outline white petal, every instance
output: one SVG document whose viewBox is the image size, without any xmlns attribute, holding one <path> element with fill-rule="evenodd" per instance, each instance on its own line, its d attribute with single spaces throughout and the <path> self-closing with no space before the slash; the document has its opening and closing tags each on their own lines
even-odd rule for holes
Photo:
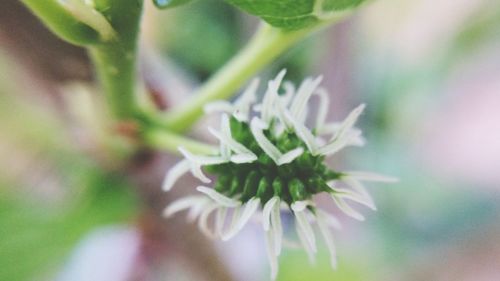
<svg viewBox="0 0 500 281">
<path fill-rule="evenodd" d="M 271 230 L 273 233 L 276 250 L 275 248 L 275 251 L 278 256 L 281 252 L 283 235 L 283 231 L 281 222 L 280 209 L 280 202 L 278 199 L 278 201 L 274 206 L 271 212 Z"/>
<path fill-rule="evenodd" d="M 262 215 L 263 213 L 263 227 L 265 231 L 269 231 L 270 227 L 271 219 L 271 212 L 275 204 L 279 202 L 279 198 L 278 196 L 274 196 L 268 201 L 266 203 L 263 208 Z"/>
<path fill-rule="evenodd" d="M 203 233 L 207 236 L 211 238 L 216 238 L 215 231 L 211 230 L 208 225 L 208 219 L 210 214 L 218 207 L 217 204 L 211 204 L 207 206 L 206 206 L 204 210 L 201 212 L 198 223 L 198 226 L 202 232 Z"/>
<path fill-rule="evenodd" d="M 191 163 L 191 167 L 190 170 L 193 175 L 194 176 L 204 183 L 209 183 L 212 181 L 202 172 L 201 167 L 201 166 L 194 163 Z"/>
<path fill-rule="evenodd" d="M 301 228 L 297 222 L 295 224 L 296 231 L 298 235 L 300 241 L 308 256 L 310 263 L 314 263 L 315 259 L 315 252 L 313 248 L 311 248 L 310 244 L 307 239 L 303 229 Z"/>
<path fill-rule="evenodd" d="M 316 244 L 314 232 L 306 216 L 306 210 L 298 211 L 294 210 L 294 214 L 296 219 L 296 223 L 298 224 L 299 229 L 301 229 L 304 236 L 308 244 L 310 249 L 314 252 L 316 252 Z"/>
<path fill-rule="evenodd" d="M 265 235 L 266 241 L 266 248 L 269 261 L 271 269 L 271 280 L 275 280 L 277 276 L 278 270 L 278 264 L 277 255 L 275 251 L 275 243 L 274 238 L 271 232 L 272 231 L 266 231 L 266 237 Z"/>
<path fill-rule="evenodd" d="M 260 202 L 260 198 L 252 198 L 245 204 L 240 216 L 238 213 L 240 212 L 233 214 L 238 216 L 234 222 L 231 226 L 227 233 L 225 233 L 222 237 L 222 241 L 226 241 L 230 239 L 236 235 L 239 231 L 241 231 L 248 221 L 252 216 L 255 212 L 259 206 Z"/>
<path fill-rule="evenodd" d="M 261 114 L 262 120 L 268 124 L 271 120 L 273 116 L 275 100 L 278 98 L 278 91 L 281 83 L 286 73 L 284 68 L 276 77 L 275 79 L 268 82 L 268 87 L 266 92 L 263 98 L 262 105 L 262 110 Z"/>
<path fill-rule="evenodd" d="M 208 205 L 209 205 L 213 202 L 208 201 L 211 199 L 205 197 L 205 200 L 204 200 L 197 204 L 192 206 L 188 213 L 188 221 L 193 222 L 196 220 L 196 219 Z"/>
<path fill-rule="evenodd" d="M 327 225 L 334 228 L 338 230 L 340 230 L 342 227 L 339 221 L 336 217 L 331 214 L 320 209 L 317 209 L 316 212 L 320 215 L 321 215 L 324 222 L 326 222 Z"/>
<path fill-rule="evenodd" d="M 304 150 L 302 147 L 298 147 L 282 155 L 278 161 L 278 166 L 290 163 L 296 159 L 298 157 L 303 154 Z"/>
<path fill-rule="evenodd" d="M 356 171 L 346 171 L 345 174 L 349 177 L 355 178 L 355 179 L 363 181 L 384 182 L 391 183 L 400 181 L 399 180 L 399 179 L 392 177 L 379 174 L 370 172 Z"/>
<path fill-rule="evenodd" d="M 307 201 L 297 201 L 293 203 L 292 202 L 291 208 L 293 211 L 298 212 L 304 211 L 305 209 L 309 204 L 309 202 Z"/>
<path fill-rule="evenodd" d="M 333 269 L 337 269 L 337 264 L 336 251 L 332 235 L 328 227 L 328 224 L 325 218 L 319 213 L 318 212 L 317 218 L 317 222 L 321 235 L 322 235 L 328 250 L 330 254 L 331 260 L 331 265 Z"/>
<path fill-rule="evenodd" d="M 177 200 L 169 204 L 162 214 L 166 217 L 170 217 L 176 213 L 186 209 L 188 209 L 199 204 L 204 201 L 205 201 L 205 198 L 201 196 L 191 196 L 189 197 L 185 197 Z"/>
<path fill-rule="evenodd" d="M 233 151 L 238 154 L 244 154 L 253 155 L 257 160 L 257 158 L 253 152 L 240 143 L 233 139 L 230 133 L 230 131 L 226 134 L 219 132 L 216 130 L 212 128 L 208 128 L 209 132 L 217 138 L 220 142 L 225 144 L 226 145 Z M 228 120 L 226 115 L 223 115 L 223 120 L 226 120 L 225 123 L 229 124 L 229 120 Z"/>
<path fill-rule="evenodd" d="M 219 156 L 213 156 L 195 155 L 191 153 L 183 147 L 179 147 L 178 149 L 184 157 L 193 163 L 200 165 L 214 165 L 226 163 L 229 161 Z"/>
<path fill-rule="evenodd" d="M 256 161 L 257 160 L 257 156 L 256 155 L 252 153 L 253 154 L 235 154 L 230 157 L 230 161 L 237 164 L 247 163 L 251 163 Z"/>
<path fill-rule="evenodd" d="M 353 178 L 345 178 L 343 179 L 357 194 L 351 191 L 351 194 L 356 198 L 349 198 L 352 200 L 365 205 L 374 210 L 376 210 L 376 207 L 373 199 L 369 193 L 365 188 L 362 183 L 357 180 Z M 345 189 L 341 189 L 340 192 L 344 192 L 345 194 L 346 190 Z"/>
<path fill-rule="evenodd" d="M 363 215 L 353 209 L 341 198 L 332 194 L 332 198 L 335 202 L 339 209 L 347 215 L 355 219 L 360 221 L 364 221 L 365 219 Z"/>
<path fill-rule="evenodd" d="M 241 205 L 241 202 L 228 197 L 218 192 L 214 189 L 203 186 L 199 186 L 198 185 L 197 190 L 205 194 L 218 203 L 223 206 L 228 207 L 235 207 Z"/>
<path fill-rule="evenodd" d="M 311 96 L 315 90 L 321 82 L 323 76 L 320 76 L 313 80 L 309 78 L 304 80 L 304 81 L 300 86 L 290 108 L 291 115 L 299 117 L 303 115 L 304 111 Z"/>
<path fill-rule="evenodd" d="M 215 222 L 215 232 L 218 237 L 222 236 L 225 221 L 228 209 L 225 207 L 221 207 L 218 209 L 217 210 Z"/>
<path fill-rule="evenodd" d="M 349 114 L 346 118 L 342 123 L 337 133 L 332 136 L 332 140 L 335 139 L 339 138 L 349 130 L 353 127 L 359 117 L 363 111 L 365 107 L 365 104 L 361 104 L 356 108 L 352 111 Z"/>
<path fill-rule="evenodd" d="M 317 130 L 321 130 L 325 124 L 326 119 L 329 108 L 329 101 L 328 92 L 324 89 L 322 88 L 318 88 L 315 92 L 315 93 L 320 99 L 318 107 L 318 111 L 316 117 L 316 128 Z"/>
<path fill-rule="evenodd" d="M 263 123 L 256 117 L 254 117 L 251 122 L 250 126 L 252 133 L 255 138 L 255 139 L 259 145 L 270 158 L 277 164 L 279 163 L 279 160 L 282 156 L 282 154 L 276 146 L 270 142 L 264 134 L 263 131 Z"/>
<path fill-rule="evenodd" d="M 341 139 L 336 139 L 329 143 L 319 148 L 316 152 L 317 155 L 324 155 L 326 156 L 331 155 L 339 151 L 345 147 L 348 143 L 349 139 L 347 138 L 339 138 Z"/>
<path fill-rule="evenodd" d="M 293 116 L 290 112 L 285 112 L 285 116 L 287 119 L 292 125 L 296 133 L 306 145 L 309 151 L 314 155 L 316 155 L 317 147 L 314 135 L 301 123 L 295 118 Z"/>
<path fill-rule="evenodd" d="M 283 83 L 283 87 L 285 91 L 285 94 L 281 96 L 280 97 L 281 104 L 282 104 L 284 108 L 287 108 L 295 95 L 295 87 L 292 82 L 286 81 Z"/>
<path fill-rule="evenodd" d="M 189 171 L 190 169 L 189 161 L 188 161 L 184 159 L 179 162 L 172 167 L 167 173 L 164 180 L 162 185 L 162 189 L 165 191 L 170 191 L 173 186 L 179 178 Z"/>
<path fill-rule="evenodd" d="M 249 116 L 250 108 L 251 104 L 255 102 L 256 98 L 256 92 L 259 84 L 259 80 L 260 79 L 256 78 L 251 81 L 249 85 L 243 93 L 235 102 L 235 110 L 233 115 L 238 121 L 242 122 L 246 122 L 249 120 Z"/>
<path fill-rule="evenodd" d="M 219 100 L 220 101 L 216 101 L 206 104 L 204 107 L 204 112 L 210 114 L 210 113 L 219 112 L 224 112 L 231 113 L 234 111 L 234 107 L 231 103 L 227 101 Z"/>
</svg>

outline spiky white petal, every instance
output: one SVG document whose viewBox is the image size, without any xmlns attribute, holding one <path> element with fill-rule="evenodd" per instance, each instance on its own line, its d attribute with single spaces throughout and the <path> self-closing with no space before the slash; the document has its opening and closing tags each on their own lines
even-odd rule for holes
<svg viewBox="0 0 500 281">
<path fill-rule="evenodd" d="M 278 166 L 290 163 L 303 154 L 304 150 L 302 147 L 298 147 L 296 148 L 291 150 L 281 156 L 278 161 Z"/>
<path fill-rule="evenodd" d="M 260 79 L 256 78 L 251 81 L 249 85 L 239 98 L 235 102 L 235 107 L 233 115 L 238 121 L 243 122 L 247 122 L 249 119 L 250 109 L 251 105 L 256 99 L 256 92 L 259 84 L 259 80 Z"/>
<path fill-rule="evenodd" d="M 307 236 L 302 228 L 296 220 L 295 227 L 296 231 L 302 246 L 305 249 L 308 256 L 310 262 L 313 263 L 314 263 L 315 259 L 315 253 L 316 251 L 311 246 L 307 237 Z"/>
<path fill-rule="evenodd" d="M 202 232 L 203 233 L 207 236 L 212 238 L 216 238 L 216 233 L 215 229 L 211 230 L 208 225 L 208 219 L 211 213 L 217 209 L 218 205 L 214 203 L 213 203 L 204 208 L 204 209 L 201 213 L 198 222 L 198 226 Z"/>
<path fill-rule="evenodd" d="M 190 164 L 188 160 L 184 159 L 179 162 L 172 167 L 167 173 L 164 180 L 162 185 L 162 189 L 165 191 L 169 191 L 177 181 L 180 177 L 187 173 L 190 169 Z"/>
<path fill-rule="evenodd" d="M 228 131 L 229 124 L 229 120 L 227 115 L 223 115 L 222 120 L 223 120 L 221 126 L 224 130 L 223 131 L 227 133 L 220 132 L 212 128 L 208 128 L 209 132 L 217 138 L 221 143 L 225 144 L 228 148 L 236 153 L 236 155 L 241 155 L 245 157 L 245 163 L 251 162 L 256 160 L 257 156 L 250 150 L 243 145 L 232 138 L 230 131 L 230 128 Z"/>
<path fill-rule="evenodd" d="M 206 197 L 202 196 L 188 196 L 190 197 L 185 197 L 177 200 L 169 204 L 169 206 L 164 210 L 163 214 L 165 217 L 169 217 L 180 211 L 185 210 L 198 205 L 202 202 L 206 201 Z"/>
<path fill-rule="evenodd" d="M 198 185 L 197 190 L 205 194 L 222 206 L 229 207 L 236 207 L 240 205 L 241 205 L 240 201 L 230 198 L 218 192 L 214 189 L 203 186 L 199 186 Z"/>
<path fill-rule="evenodd" d="M 222 101 L 217 101 L 211 102 L 205 105 L 204 108 L 203 107 L 205 113 L 224 112 L 228 113 L 232 113 L 234 111 L 234 107 L 230 102 L 220 100 Z"/>
<path fill-rule="evenodd" d="M 228 209 L 227 207 L 219 207 L 216 212 L 215 223 L 215 233 L 217 237 L 220 237 L 222 235 L 225 221 Z"/>
<path fill-rule="evenodd" d="M 268 86 L 262 102 L 262 108 L 261 117 L 263 121 L 267 124 L 269 124 L 273 116 L 275 100 L 278 98 L 278 91 L 281 83 L 286 73 L 284 68 L 276 77 L 275 79 L 268 82 Z"/>
<path fill-rule="evenodd" d="M 193 154 L 184 148 L 183 147 L 179 147 L 178 149 L 185 158 L 191 162 L 198 165 L 214 165 L 226 163 L 228 162 L 228 160 L 223 158 L 224 157 L 216 156 L 211 156 L 197 155 Z"/>
<path fill-rule="evenodd" d="M 288 112 L 285 112 L 285 116 L 287 120 L 291 123 L 296 133 L 306 145 L 309 151 L 314 155 L 316 155 L 317 150 L 317 146 L 315 138 L 313 134 L 300 122 L 295 118 L 294 118 L 292 114 Z"/>
<path fill-rule="evenodd" d="M 293 116 L 300 118 L 304 113 L 304 111 L 311 96 L 321 82 L 323 77 L 320 76 L 313 80 L 313 79 L 309 78 L 305 79 L 303 83 L 301 84 L 293 101 L 290 107 L 290 111 Z"/>
<path fill-rule="evenodd" d="M 343 173 L 345 173 L 346 177 L 349 177 L 354 178 L 358 180 L 365 181 L 382 182 L 391 183 L 400 181 L 396 178 L 379 174 L 370 172 L 358 171 L 347 171 Z"/>
<path fill-rule="evenodd" d="M 324 125 L 325 127 L 325 120 L 326 120 L 329 107 L 329 100 L 328 93 L 325 89 L 321 88 L 317 88 L 314 94 L 316 94 L 320 99 L 318 106 L 318 109 L 316 117 L 316 125 L 315 129 L 319 131 L 321 131 L 323 127 Z"/>
<path fill-rule="evenodd" d="M 316 217 L 317 224 L 321 234 L 324 240 L 328 250 L 330 254 L 331 262 L 330 262 L 333 269 L 337 269 L 337 263 L 336 250 L 331 231 L 329 229 L 328 225 L 327 218 L 324 218 L 322 213 L 318 213 Z"/>
<path fill-rule="evenodd" d="M 339 130 L 332 136 L 332 140 L 340 138 L 348 131 L 352 128 L 361 114 L 364 110 L 365 106 L 365 104 L 361 104 L 349 113 L 349 114 L 345 119 L 340 126 Z"/>
<path fill-rule="evenodd" d="M 331 214 L 320 209 L 316 209 L 316 213 L 320 214 L 324 222 L 326 222 L 327 225 L 338 230 L 340 230 L 342 227 L 341 223 L 339 221 L 336 217 Z"/>
<path fill-rule="evenodd" d="M 273 233 L 275 245 L 276 249 L 275 250 L 278 256 L 281 252 L 283 235 L 283 230 L 281 222 L 280 207 L 280 201 L 278 201 L 274 206 L 272 209 L 271 214 L 271 232 Z"/>
<path fill-rule="evenodd" d="M 351 207 L 340 197 L 333 194 L 331 196 L 332 198 L 335 202 L 337 206 L 342 212 L 351 217 L 355 219 L 360 221 L 364 221 L 365 219 L 363 215 L 362 215 Z"/>
<path fill-rule="evenodd" d="M 275 203 L 276 205 L 279 201 L 280 200 L 278 196 L 275 196 L 266 202 L 266 203 L 263 208 L 262 214 L 263 222 L 262 220 L 264 230 L 267 231 L 270 229 L 271 219 L 271 211 L 273 210 Z"/>
<path fill-rule="evenodd" d="M 212 203 L 209 198 L 204 198 L 208 200 L 203 201 L 196 205 L 192 206 L 189 210 L 187 217 L 187 220 L 190 222 L 194 222 L 200 215 L 206 207 Z"/>
<path fill-rule="evenodd" d="M 304 208 L 305 205 L 303 201 L 297 201 L 299 202 L 292 203 L 291 207 L 293 211 L 295 216 L 296 224 L 298 224 L 298 229 L 300 229 L 304 236 L 308 245 L 308 247 L 313 251 L 311 252 L 316 252 L 316 243 L 314 233 L 312 228 L 308 221 L 308 219 L 306 215 L 307 209 Z"/>
<path fill-rule="evenodd" d="M 271 271 L 271 280 L 275 280 L 277 276 L 278 270 L 278 262 L 277 257 L 278 255 L 275 250 L 276 248 L 273 233 L 272 235 L 271 231 L 266 231 L 265 234 L 266 234 L 265 238 L 266 242 L 266 250 L 270 265 Z"/>
<path fill-rule="evenodd" d="M 248 221 L 256 211 L 259 206 L 260 202 L 260 198 L 252 198 L 244 205 L 241 214 L 235 210 L 235 212 L 233 215 L 233 221 L 227 233 L 223 234 L 222 240 L 226 241 L 230 239 L 236 235 L 240 231 L 241 231 Z"/>
</svg>

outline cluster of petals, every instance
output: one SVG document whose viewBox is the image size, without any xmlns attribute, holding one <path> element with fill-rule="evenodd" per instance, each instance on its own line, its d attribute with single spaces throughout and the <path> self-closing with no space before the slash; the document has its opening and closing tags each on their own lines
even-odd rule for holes
<svg viewBox="0 0 500 281">
<path fill-rule="evenodd" d="M 261 149 L 279 166 L 290 163 L 304 153 L 304 147 L 299 147 L 283 152 L 266 137 L 265 131 L 269 130 L 277 136 L 286 131 L 293 131 L 302 141 L 310 154 L 314 156 L 331 156 L 347 146 L 363 146 L 364 140 L 360 130 L 354 126 L 365 106 L 361 105 L 356 108 L 340 123 L 327 123 L 326 119 L 329 107 L 328 93 L 319 86 L 323 77 L 305 79 L 297 89 L 292 83 L 282 81 L 286 70 L 282 70 L 273 80 L 269 81 L 261 103 L 256 103 L 259 79 L 253 80 L 241 96 L 232 103 L 225 101 L 217 101 L 206 106 L 206 112 L 222 112 L 220 129 L 209 128 L 209 132 L 219 141 L 220 146 L 218 155 L 196 155 L 181 147 L 178 149 L 185 158 L 167 172 L 163 185 L 165 191 L 170 190 L 181 176 L 189 172 L 206 185 L 212 181 L 202 171 L 202 166 L 229 163 L 241 164 L 256 162 L 259 156 L 233 138 L 230 127 L 229 114 L 239 121 L 248 123 L 252 134 Z M 336 268 L 336 254 L 331 228 L 340 228 L 338 220 L 332 215 L 318 208 L 312 200 L 293 202 L 290 206 L 278 196 L 274 196 L 266 202 L 261 202 L 260 198 L 255 197 L 243 203 L 238 197 L 231 198 L 209 187 L 203 185 L 196 188 L 200 194 L 179 199 L 168 206 L 165 210 L 165 215 L 170 216 L 180 211 L 187 210 L 189 220 L 198 220 L 199 228 L 208 236 L 225 240 L 231 239 L 242 229 L 253 216 L 259 218 L 266 236 L 267 252 L 271 267 L 271 276 L 275 280 L 278 270 L 277 257 L 280 255 L 284 239 L 281 218 L 282 211 L 291 209 L 295 219 L 295 227 L 300 243 L 312 261 L 317 251 L 316 240 L 316 231 L 321 236 L 330 254 L 332 267 Z M 341 173 L 340 179 L 328 182 L 331 197 L 336 206 L 345 214 L 358 220 L 364 220 L 363 215 L 350 206 L 349 201 L 358 203 L 375 210 L 375 204 L 362 182 L 367 181 L 392 182 L 396 179 L 368 172 L 346 172 Z M 308 104 L 312 97 L 317 97 L 319 102 L 314 122 L 314 134 L 305 124 L 308 114 Z M 213 214 L 213 225 L 209 223 L 209 217 Z M 277 94 L 282 86 L 284 94 Z"/>
</svg>

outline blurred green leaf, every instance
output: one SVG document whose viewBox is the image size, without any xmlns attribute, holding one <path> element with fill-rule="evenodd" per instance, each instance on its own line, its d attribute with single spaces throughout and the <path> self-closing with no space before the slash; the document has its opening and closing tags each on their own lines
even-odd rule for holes
<svg viewBox="0 0 500 281">
<path fill-rule="evenodd" d="M 192 1 L 193 0 L 153 0 L 154 5 L 161 9 L 170 8 L 186 4 Z"/>
<path fill-rule="evenodd" d="M 365 0 L 275 0 L 271 1 L 267 0 L 226 0 L 230 3 L 253 15 L 258 16 L 273 26 L 289 30 L 295 30 L 308 27 L 321 20 L 321 17 L 331 12 L 344 10 L 355 7 Z"/>
</svg>

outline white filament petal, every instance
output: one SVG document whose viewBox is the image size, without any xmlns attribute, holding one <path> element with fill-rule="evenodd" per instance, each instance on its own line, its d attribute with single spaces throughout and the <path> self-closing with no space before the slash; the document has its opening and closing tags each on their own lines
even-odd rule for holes
<svg viewBox="0 0 500 281">
<path fill-rule="evenodd" d="M 266 203 L 263 208 L 262 215 L 263 213 L 263 227 L 265 231 L 269 231 L 270 227 L 271 219 L 271 212 L 274 206 L 278 201 L 279 203 L 279 198 L 278 196 L 274 196 L 268 201 Z"/>
<path fill-rule="evenodd" d="M 310 78 L 305 79 L 303 83 L 302 83 L 297 91 L 296 95 L 290 107 L 290 111 L 293 116 L 297 116 L 299 119 L 303 115 L 304 111 L 311 96 L 316 89 L 320 84 L 323 77 L 320 76 L 313 80 Z"/>
<path fill-rule="evenodd" d="M 225 221 L 228 209 L 225 207 L 221 207 L 217 209 L 217 211 L 215 221 L 215 234 L 219 237 L 222 235 Z"/>
<path fill-rule="evenodd" d="M 191 196 L 183 198 L 182 198 L 175 201 L 169 204 L 167 208 L 166 207 L 163 213 L 164 217 L 169 217 L 180 211 L 191 208 L 191 207 L 199 205 L 201 202 L 205 201 L 206 197 L 205 199 L 203 196 Z"/>
<path fill-rule="evenodd" d="M 282 69 L 278 74 L 275 79 L 268 82 L 268 87 L 264 96 L 262 103 L 262 110 L 261 114 L 262 120 L 268 124 L 271 120 L 273 115 L 275 101 L 278 97 L 278 91 L 281 83 L 286 73 L 286 69 Z"/>
<path fill-rule="evenodd" d="M 252 103 L 256 101 L 256 92 L 259 84 L 259 80 L 260 79 L 256 78 L 251 81 L 249 85 L 242 94 L 235 102 L 235 110 L 233 115 L 238 121 L 243 122 L 247 122 L 249 119 L 250 107 Z"/>
<path fill-rule="evenodd" d="M 188 214 L 188 221 L 193 222 L 196 220 L 196 219 L 207 206 L 211 203 L 209 199 L 205 197 L 205 200 L 204 200 L 197 204 L 192 206 L 189 211 Z"/>
<path fill-rule="evenodd" d="M 313 252 L 316 252 L 316 243 L 314 233 L 312 228 L 308 221 L 306 214 L 307 214 L 305 209 L 299 211 L 295 209 L 301 209 L 299 208 L 293 208 L 294 203 L 292 206 L 296 220 L 296 222 L 303 233 L 306 240 Z"/>
<path fill-rule="evenodd" d="M 222 240 L 226 241 L 230 239 L 236 235 L 239 231 L 241 231 L 248 221 L 252 216 L 255 212 L 259 206 L 260 202 L 260 198 L 252 198 L 245 204 L 242 212 L 241 213 L 234 222 L 231 226 L 227 233 L 222 236 Z"/>
<path fill-rule="evenodd" d="M 335 192 L 336 196 L 356 202 L 366 206 L 375 211 L 376 207 L 373 200 L 369 194 L 365 195 L 359 194 L 351 190 L 345 189 L 338 189 L 332 188 Z"/>
<path fill-rule="evenodd" d="M 333 199 L 340 210 L 347 215 L 355 219 L 360 221 L 364 221 L 365 219 L 363 215 L 356 211 L 351 207 L 341 198 L 333 194 L 332 195 L 332 199 Z"/>
<path fill-rule="evenodd" d="M 351 193 L 353 194 L 355 198 L 351 199 L 351 200 L 355 201 L 357 197 L 362 200 L 361 201 L 357 201 L 359 203 L 364 204 L 374 210 L 376 210 L 376 207 L 373 199 L 362 183 L 356 179 L 352 178 L 344 178 L 343 180 L 354 190 L 358 193 Z M 340 191 L 347 192 L 344 189 Z"/>
<path fill-rule="evenodd" d="M 210 214 L 218 207 L 217 204 L 209 204 L 201 213 L 198 222 L 198 226 L 202 232 L 203 233 L 207 236 L 212 238 L 216 238 L 216 234 L 215 230 L 211 230 L 208 225 L 208 219 Z"/>
<path fill-rule="evenodd" d="M 281 225 L 280 207 L 281 203 L 280 205 L 279 197 L 278 196 L 278 201 L 274 206 L 272 209 L 271 214 L 271 230 L 273 233 L 276 250 L 275 248 L 275 251 L 278 256 L 281 252 L 283 234 L 282 223 Z"/>
<path fill-rule="evenodd" d="M 317 218 L 317 222 L 321 235 L 322 235 L 328 250 L 330 254 L 331 260 L 331 265 L 333 269 L 337 269 L 337 263 L 336 250 L 335 246 L 331 232 L 328 227 L 328 224 L 325 218 L 319 213 L 318 212 Z"/>
<path fill-rule="evenodd" d="M 325 126 L 325 122 L 329 108 L 329 100 L 328 93 L 325 89 L 321 88 L 318 88 L 315 92 L 315 93 L 320 99 L 318 107 L 318 111 L 316 117 L 316 130 L 320 130 Z"/>
<path fill-rule="evenodd" d="M 295 88 L 294 84 L 288 81 L 286 81 L 283 83 L 283 87 L 285 91 L 285 94 L 281 96 L 280 95 L 280 100 L 284 108 L 287 108 L 290 104 L 291 101 L 295 94 Z"/>
<path fill-rule="evenodd" d="M 334 228 L 338 230 L 342 228 L 342 226 L 337 218 L 331 214 L 320 209 L 317 209 L 316 211 L 322 218 L 324 222 L 326 222 L 327 225 Z"/>
<path fill-rule="evenodd" d="M 309 151 L 314 155 L 316 155 L 317 147 L 314 135 L 300 122 L 295 118 L 294 118 L 290 112 L 285 112 L 285 116 L 287 119 L 292 125 L 296 133 L 306 145 Z"/>
<path fill-rule="evenodd" d="M 264 152 L 278 165 L 279 161 L 282 156 L 282 154 L 276 146 L 270 142 L 264 134 L 263 131 L 263 125 L 261 121 L 256 117 L 255 116 L 252 120 L 250 125 L 251 131 L 257 142 Z"/>
<path fill-rule="evenodd" d="M 168 191 L 172 188 L 179 178 L 185 174 L 190 170 L 190 166 L 189 162 L 185 159 L 179 162 L 172 167 L 167 173 L 163 182 L 162 187 L 163 191 Z"/>
<path fill-rule="evenodd" d="M 348 144 L 349 139 L 345 138 L 339 138 L 341 139 L 336 139 L 329 143 L 321 147 L 316 151 L 317 155 L 324 155 L 326 156 L 331 155 L 339 151 L 343 148 Z"/>
<path fill-rule="evenodd" d="M 191 163 L 191 167 L 190 168 L 191 172 L 193 175 L 194 176 L 204 183 L 209 183 L 212 181 L 202 172 L 201 167 L 201 166 L 194 163 Z"/>
<path fill-rule="evenodd" d="M 297 201 L 293 203 L 292 202 L 291 208 L 293 211 L 298 212 L 304 211 L 305 209 L 309 204 L 309 202 L 307 201 Z"/>
<path fill-rule="evenodd" d="M 311 246 L 307 238 L 306 239 L 306 234 L 305 234 L 303 229 L 301 228 L 297 222 L 296 221 L 295 228 L 303 248 L 305 249 L 309 259 L 310 263 L 314 263 L 315 259 L 315 252 L 313 248 Z"/>
<path fill-rule="evenodd" d="M 257 156 L 256 155 L 252 153 L 253 154 L 235 154 L 230 157 L 230 161 L 237 164 L 247 163 L 251 163 L 257 160 Z"/>
<path fill-rule="evenodd" d="M 210 188 L 203 186 L 199 186 L 198 185 L 197 190 L 205 194 L 218 203 L 223 206 L 228 207 L 234 207 L 238 206 L 242 203 L 238 201 L 230 198 L 218 192 L 212 188 Z"/>
<path fill-rule="evenodd" d="M 344 134 L 353 127 L 359 117 L 363 111 L 365 107 L 365 104 L 361 104 L 352 111 L 349 114 L 346 118 L 342 123 L 338 131 L 332 136 L 332 140 L 334 139 L 341 138 L 343 134 Z"/>
<path fill-rule="evenodd" d="M 298 157 L 303 154 L 304 150 L 302 147 L 299 147 L 289 151 L 281 156 L 278 161 L 278 166 L 290 163 Z"/>
<path fill-rule="evenodd" d="M 184 148 L 183 147 L 179 147 L 178 149 L 185 158 L 189 160 L 189 161 L 198 165 L 214 165 L 226 163 L 229 161 L 219 156 L 213 156 L 195 155 L 190 152 Z"/>
<path fill-rule="evenodd" d="M 210 114 L 210 113 L 219 112 L 224 112 L 231 113 L 234 111 L 234 107 L 230 102 L 221 100 L 220 101 L 216 101 L 209 103 L 204 106 L 204 112 Z"/>
<path fill-rule="evenodd" d="M 400 181 L 396 178 L 379 174 L 370 172 L 358 171 L 347 171 L 343 173 L 345 173 L 347 177 L 350 177 L 363 181 L 383 182 L 390 183 L 396 182 Z"/>
<path fill-rule="evenodd" d="M 271 269 L 271 280 L 275 280 L 277 276 L 278 270 L 278 264 L 277 255 L 275 251 L 276 246 L 275 245 L 274 237 L 270 231 L 266 231 L 266 237 L 265 235 L 266 241 L 266 250 L 270 265 Z"/>
</svg>

